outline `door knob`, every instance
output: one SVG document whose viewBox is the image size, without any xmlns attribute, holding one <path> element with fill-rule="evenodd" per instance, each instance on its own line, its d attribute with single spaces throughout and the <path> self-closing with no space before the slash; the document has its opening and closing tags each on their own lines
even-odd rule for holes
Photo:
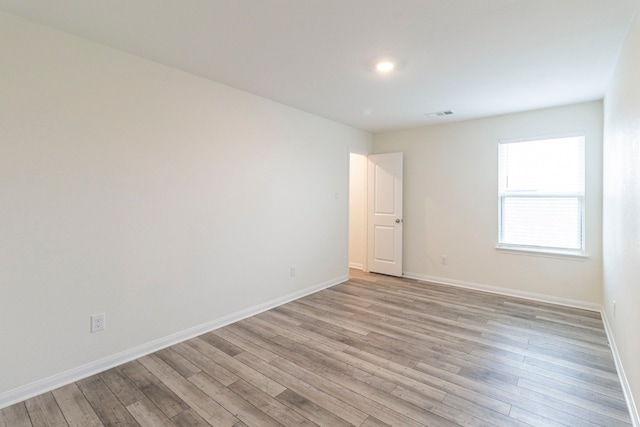
<svg viewBox="0 0 640 427">
<path fill-rule="evenodd" d="M 400 219 L 396 219 L 395 221 L 396 223 L 400 223 L 404 221 Z"/>
</svg>

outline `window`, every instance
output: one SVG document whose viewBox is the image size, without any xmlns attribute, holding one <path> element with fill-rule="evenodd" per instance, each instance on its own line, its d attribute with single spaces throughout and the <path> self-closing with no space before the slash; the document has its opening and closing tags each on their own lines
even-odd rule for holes
<svg viewBox="0 0 640 427">
<path fill-rule="evenodd" d="M 499 146 L 499 248 L 584 255 L 584 135 L 570 136 L 532 140 L 500 141 Z"/>
</svg>

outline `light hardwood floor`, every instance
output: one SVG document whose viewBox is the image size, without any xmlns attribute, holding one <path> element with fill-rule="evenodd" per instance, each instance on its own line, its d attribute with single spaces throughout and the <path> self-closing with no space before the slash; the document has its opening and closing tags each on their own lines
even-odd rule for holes
<svg viewBox="0 0 640 427">
<path fill-rule="evenodd" d="M 12 426 L 277 426 L 383 426 L 388 425 L 411 426 L 630 426 L 630 420 L 599 313 L 408 280 L 353 271 L 349 281 L 18 404 L 0 410 L 0 425 Z"/>
</svg>

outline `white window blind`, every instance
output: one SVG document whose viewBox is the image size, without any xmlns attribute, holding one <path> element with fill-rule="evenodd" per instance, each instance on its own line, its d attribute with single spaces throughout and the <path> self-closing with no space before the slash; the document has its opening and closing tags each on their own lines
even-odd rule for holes
<svg viewBox="0 0 640 427">
<path fill-rule="evenodd" d="M 501 141 L 499 145 L 499 247 L 507 248 L 580 253 L 584 253 L 584 135 L 522 141 Z"/>
</svg>

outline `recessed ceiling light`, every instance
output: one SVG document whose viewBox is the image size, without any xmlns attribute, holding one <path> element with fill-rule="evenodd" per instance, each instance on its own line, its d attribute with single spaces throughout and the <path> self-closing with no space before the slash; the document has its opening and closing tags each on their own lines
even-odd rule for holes
<svg viewBox="0 0 640 427">
<path fill-rule="evenodd" d="M 395 66 L 396 65 L 392 62 L 388 61 L 381 61 L 376 64 L 376 70 L 379 72 L 383 73 L 387 73 L 393 70 Z"/>
</svg>

